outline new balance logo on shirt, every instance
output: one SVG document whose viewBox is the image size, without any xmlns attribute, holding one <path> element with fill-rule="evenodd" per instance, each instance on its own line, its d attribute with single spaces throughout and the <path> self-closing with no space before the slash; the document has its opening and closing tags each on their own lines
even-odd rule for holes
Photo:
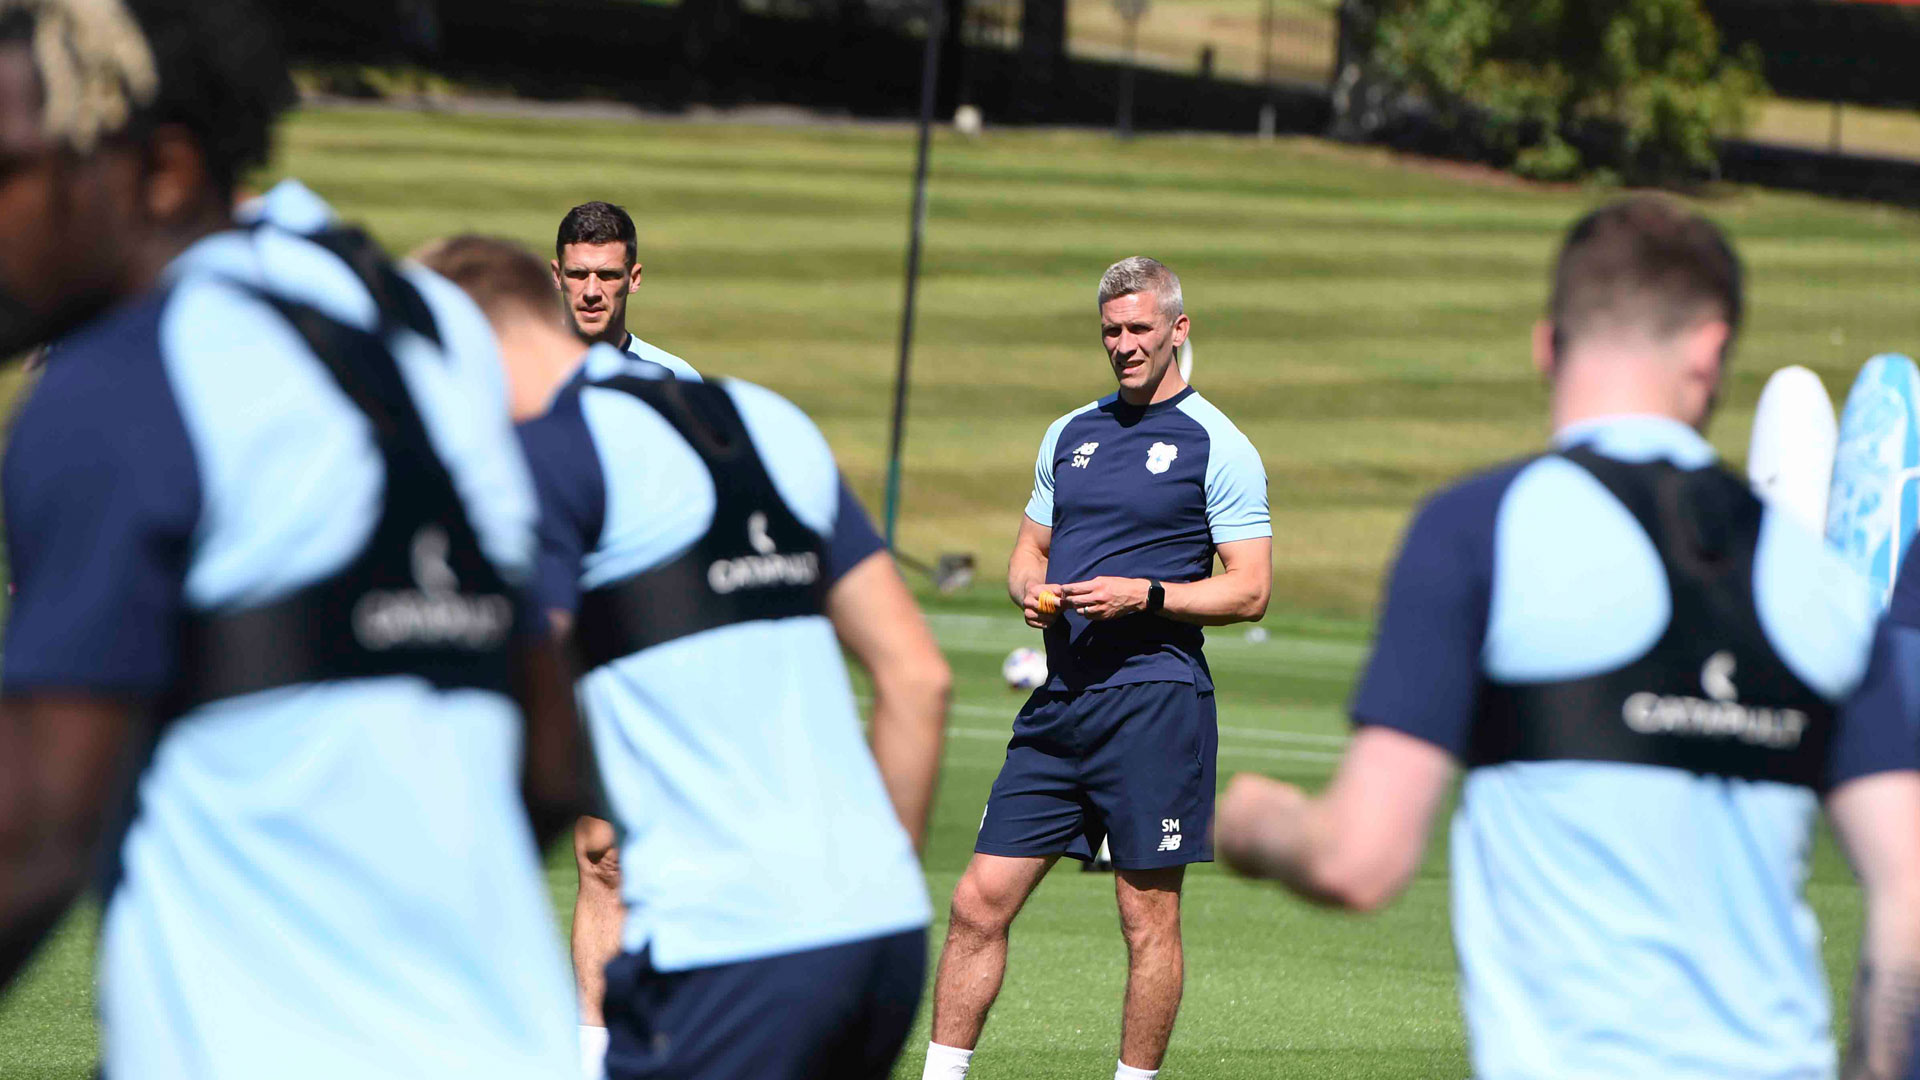
<svg viewBox="0 0 1920 1080">
<path fill-rule="evenodd" d="M 1098 448 L 1099 442 L 1089 441 L 1075 449 L 1071 467 L 1078 468 L 1086 468 L 1092 455 Z"/>
</svg>

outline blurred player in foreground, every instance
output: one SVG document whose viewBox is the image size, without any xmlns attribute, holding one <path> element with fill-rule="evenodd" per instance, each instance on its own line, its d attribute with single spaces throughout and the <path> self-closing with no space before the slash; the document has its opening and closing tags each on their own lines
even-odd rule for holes
<svg viewBox="0 0 1920 1080">
<path fill-rule="evenodd" d="M 637 229 L 630 215 L 621 206 L 597 201 L 574 206 L 563 219 L 556 235 L 555 258 L 550 265 L 554 284 L 561 292 L 569 322 L 580 340 L 589 344 L 604 343 L 665 368 L 677 378 L 700 382 L 700 374 L 684 360 L 637 337 L 626 328 L 630 296 L 641 288 L 643 269 L 637 250 Z"/>
<path fill-rule="evenodd" d="M 5 521 L 16 593 L 8 618 L 0 719 L 0 981 L 11 977 L 82 886 L 93 851 L 108 848 L 100 954 L 105 1070 L 113 1078 L 517 1078 L 561 1075 L 576 1068 L 566 984 L 522 789 L 551 830 L 570 819 L 575 721 L 556 652 L 521 603 L 534 555 L 535 495 L 513 443 L 495 347 L 481 314 L 445 280 L 395 267 L 302 188 L 274 191 L 253 228 L 232 227 L 234 181 L 267 157 L 272 122 L 292 90 L 263 16 L 236 0 L 0 0 L 0 351 L 61 337 L 14 425 L 4 464 Z"/>
<path fill-rule="evenodd" d="M 1129 968 L 1118 1079 L 1148 1080 L 1156 1074 L 1169 1041 L 1184 983 L 1179 904 L 1185 864 L 1210 860 L 1217 732 L 1212 683 L 1202 651 L 1202 626 L 1256 620 L 1264 614 L 1271 582 L 1271 536 L 1264 469 L 1255 448 L 1223 414 L 1185 383 L 1173 361 L 1189 327 L 1178 277 L 1157 261 L 1136 256 L 1108 268 L 1097 289 L 1102 338 L 1119 391 L 1057 420 L 1042 438 L 1033 489 L 1009 564 L 1008 592 L 1032 626 L 1044 629 L 1051 680 L 1022 707 L 981 823 L 974 856 L 953 894 L 951 923 L 937 975 L 934 1023 L 923 1076 L 935 1080 L 963 1078 L 1006 969 L 1009 925 L 1044 875 L 1063 853 L 1086 861 L 1109 839 Z M 1226 572 L 1211 577 L 1216 552 Z"/>
<path fill-rule="evenodd" d="M 915 604 L 813 424 L 789 402 L 748 383 L 690 384 L 602 343 L 581 356 L 578 341 L 553 326 L 538 261 L 508 242 L 469 236 L 435 245 L 424 260 L 470 290 L 498 330 L 516 402 L 538 404 L 521 429 L 543 504 L 541 590 L 557 621 L 570 624 L 585 674 L 579 684 L 609 804 L 622 829 L 621 884 L 628 907 L 623 953 L 606 972 L 607 1075 L 619 1079 L 857 1080 L 887 1076 L 911 1025 L 921 992 L 929 909 L 915 853 L 923 838 L 940 756 L 950 674 Z M 872 745 L 865 744 L 840 649 L 843 644 L 873 678 Z"/>
<path fill-rule="evenodd" d="M 1869 692 L 1843 709 L 1867 668 L 1872 623 L 1865 585 L 1800 522 L 1761 503 L 1702 439 L 1742 311 L 1738 259 L 1716 227 L 1668 199 L 1638 198 L 1603 208 L 1574 225 L 1556 261 L 1549 314 L 1534 335 L 1538 364 L 1552 382 L 1553 449 L 1469 480 L 1429 500 L 1411 526 L 1390 581 L 1376 646 L 1352 707 L 1358 729 L 1330 786 L 1316 798 L 1265 777 L 1236 776 L 1219 809 L 1219 843 L 1229 864 L 1326 904 L 1364 910 L 1383 906 L 1411 880 L 1456 765 L 1468 768 L 1450 844 L 1455 933 L 1475 1076 L 1483 1080 L 1534 1077 L 1792 1078 L 1832 1076 L 1834 1061 L 1818 928 L 1801 892 L 1821 800 L 1866 889 L 1867 931 L 1848 1077 L 1895 1077 L 1904 1060 L 1920 976 L 1920 779 L 1909 718 L 1870 687 L 1911 681 L 1911 664 L 1867 673 Z"/>
</svg>

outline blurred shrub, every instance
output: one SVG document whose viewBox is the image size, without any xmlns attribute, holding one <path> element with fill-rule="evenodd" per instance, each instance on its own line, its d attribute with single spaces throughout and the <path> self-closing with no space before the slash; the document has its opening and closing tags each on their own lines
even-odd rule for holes
<svg viewBox="0 0 1920 1080">
<path fill-rule="evenodd" d="M 1698 0 L 1377 0 L 1365 23 L 1365 61 L 1371 76 L 1426 104 L 1442 123 L 1472 142 L 1485 154 L 1528 176 L 1551 180 L 1593 175 L 1635 183 L 1672 182 L 1714 172 L 1716 139 L 1743 128 L 1748 100 L 1765 89 L 1756 52 L 1722 56 L 1716 29 Z"/>
</svg>

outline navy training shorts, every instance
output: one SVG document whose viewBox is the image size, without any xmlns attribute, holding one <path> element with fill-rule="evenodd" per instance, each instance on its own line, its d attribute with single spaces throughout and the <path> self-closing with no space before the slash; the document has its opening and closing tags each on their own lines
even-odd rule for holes
<svg viewBox="0 0 1920 1080">
<path fill-rule="evenodd" d="M 1072 692 L 1037 690 L 1016 717 L 1004 764 L 992 789 L 976 841 L 976 852 L 1005 856 L 1068 856 L 1087 862 L 1106 838 L 1114 865 L 1123 869 L 1148 869 L 1212 861 L 1211 827 L 1214 804 L 1218 734 L 1213 692 L 1188 683 L 1159 681 Z"/>
<path fill-rule="evenodd" d="M 608 966 L 604 1011 L 609 1031 L 606 1076 L 616 1080 L 886 1080 L 913 1025 L 923 987 L 926 963 L 926 930 L 915 930 L 846 944 L 667 974 L 653 969 L 647 952 L 621 954 Z"/>
</svg>

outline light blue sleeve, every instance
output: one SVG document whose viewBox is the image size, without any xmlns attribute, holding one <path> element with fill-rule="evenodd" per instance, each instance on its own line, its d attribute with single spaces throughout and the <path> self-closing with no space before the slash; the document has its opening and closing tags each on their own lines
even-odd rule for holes
<svg viewBox="0 0 1920 1080">
<path fill-rule="evenodd" d="M 676 378 L 688 381 L 699 382 L 704 381 L 701 375 L 687 362 L 675 355 L 630 334 L 626 351 L 631 355 L 658 364 L 672 372 Z"/>
<path fill-rule="evenodd" d="M 1211 538 L 1217 544 L 1272 536 L 1266 476 L 1263 463 L 1251 442 L 1217 408 L 1196 394 L 1181 402 L 1180 409 L 1207 431 L 1209 442 L 1208 466 L 1205 481 L 1206 508 Z"/>
<path fill-rule="evenodd" d="M 830 446 L 813 421 L 800 408 L 769 389 L 733 378 L 724 382 L 777 489 L 801 522 L 821 536 L 831 536 L 840 505 L 840 476 Z"/>
<path fill-rule="evenodd" d="M 1867 580 L 1826 543 L 1822 536 L 1770 507 L 1765 512 L 1754 557 L 1755 604 L 1767 639 L 1787 665 L 1810 687 L 1830 700 L 1839 701 L 1853 693 L 1865 673 L 1874 634 L 1875 610 Z"/>
<path fill-rule="evenodd" d="M 474 301 L 457 285 L 424 268 L 407 266 L 402 271 L 431 309 L 441 338 L 443 359 L 429 355 L 424 339 L 410 338 L 397 346 L 405 364 L 403 368 L 435 444 L 445 458 L 486 553 L 512 577 L 531 574 L 536 546 L 538 507 L 531 476 L 514 430 L 509 407 L 505 369 L 491 325 Z"/>
<path fill-rule="evenodd" d="M 1034 485 L 1024 515 L 1035 523 L 1051 528 L 1053 523 L 1054 459 L 1059 437 L 1066 425 L 1078 412 L 1059 418 L 1049 426 L 1040 445 L 1036 460 Z"/>
<path fill-rule="evenodd" d="M 582 590 L 594 589 L 667 562 L 696 542 L 710 528 L 717 504 L 713 480 L 699 457 L 666 419 L 642 401 L 619 390 L 589 386 L 580 391 L 581 412 L 595 450 L 604 484 L 604 505 L 596 544 L 583 555 L 578 582 Z"/>
<path fill-rule="evenodd" d="M 247 200 L 236 211 L 236 220 L 243 225 L 252 225 L 263 221 L 292 232 L 308 235 L 322 231 L 335 223 L 334 213 L 326 202 L 298 180 L 285 178 L 264 194 Z"/>
</svg>

